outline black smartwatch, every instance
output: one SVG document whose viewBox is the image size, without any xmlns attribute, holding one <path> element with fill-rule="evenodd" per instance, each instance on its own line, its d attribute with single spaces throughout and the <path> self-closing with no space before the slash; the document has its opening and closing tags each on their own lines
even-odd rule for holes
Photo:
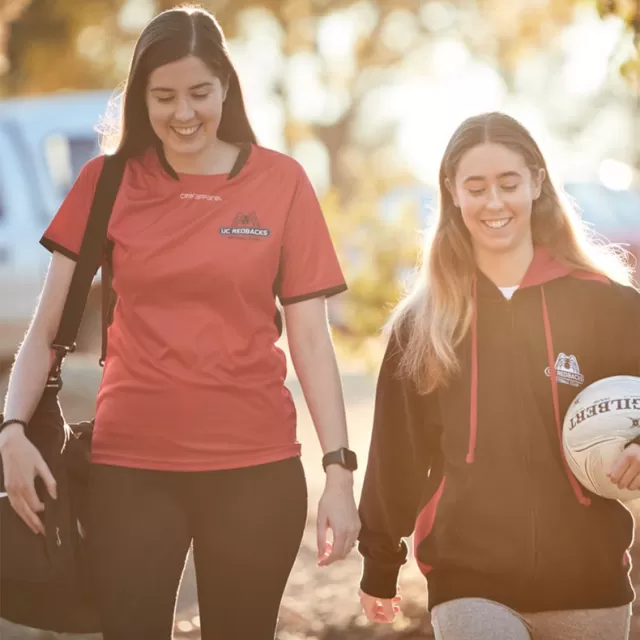
<svg viewBox="0 0 640 640">
<path fill-rule="evenodd" d="M 322 459 L 323 468 L 326 472 L 328 465 L 337 464 L 350 471 L 354 471 L 358 468 L 357 463 L 357 458 L 356 453 L 344 447 L 335 451 L 325 454 Z"/>
</svg>

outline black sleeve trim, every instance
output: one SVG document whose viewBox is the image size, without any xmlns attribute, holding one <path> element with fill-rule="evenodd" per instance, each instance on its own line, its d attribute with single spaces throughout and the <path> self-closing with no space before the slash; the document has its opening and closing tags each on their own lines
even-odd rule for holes
<svg viewBox="0 0 640 640">
<path fill-rule="evenodd" d="M 363 564 L 363 571 L 360 586 L 362 591 L 367 594 L 374 597 L 384 599 L 391 599 L 397 595 L 397 585 L 401 566 L 389 567 L 376 566 L 369 558 L 365 557 Z M 402 563 L 406 562 L 407 550 L 406 544 L 403 540 L 401 544 L 405 555 L 405 559 Z"/>
<path fill-rule="evenodd" d="M 346 284 L 342 284 L 340 285 L 311 293 L 288 298 L 280 298 L 281 305 L 288 305 L 319 297 L 323 297 L 328 298 L 343 292 L 348 288 Z"/>
<path fill-rule="evenodd" d="M 78 255 L 59 244 L 43 236 L 40 241 L 41 245 L 51 252 L 58 252 L 74 261 L 78 261 Z"/>
</svg>

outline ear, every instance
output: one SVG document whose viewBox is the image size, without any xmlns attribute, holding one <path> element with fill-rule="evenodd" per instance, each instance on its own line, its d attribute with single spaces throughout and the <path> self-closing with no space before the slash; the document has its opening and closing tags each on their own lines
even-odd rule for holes
<svg viewBox="0 0 640 640">
<path fill-rule="evenodd" d="M 451 184 L 451 182 L 447 177 L 445 180 L 445 185 L 451 196 L 454 204 L 456 207 L 460 207 L 459 202 L 456 193 L 455 186 Z"/>
<path fill-rule="evenodd" d="M 546 178 L 546 173 L 545 169 L 541 168 L 533 175 L 533 197 L 535 201 L 540 197 L 543 183 Z"/>
<path fill-rule="evenodd" d="M 226 81 L 220 78 L 219 80 L 222 90 L 222 103 L 226 100 L 229 89 L 230 83 L 229 79 L 226 80 Z"/>
</svg>

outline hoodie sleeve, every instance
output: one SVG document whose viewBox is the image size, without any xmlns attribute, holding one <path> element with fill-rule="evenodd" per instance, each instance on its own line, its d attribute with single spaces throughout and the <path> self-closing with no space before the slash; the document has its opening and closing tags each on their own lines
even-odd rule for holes
<svg viewBox="0 0 640 640">
<path fill-rule="evenodd" d="M 408 549 L 404 539 L 412 534 L 429 474 L 440 440 L 435 438 L 436 430 L 430 405 L 435 409 L 434 394 L 420 395 L 412 382 L 398 377 L 397 372 L 402 348 L 393 336 L 387 347 L 378 377 L 372 438 L 359 509 L 362 527 L 359 539 L 359 550 L 364 559 L 364 566 L 361 587 L 362 591 L 375 597 L 394 598 L 400 567 L 406 562 Z"/>
<path fill-rule="evenodd" d="M 629 345 L 633 354 L 634 360 L 632 364 L 635 376 L 640 376 L 640 292 L 629 287 L 630 291 L 628 293 L 630 305 L 630 311 L 628 317 L 628 340 L 624 342 Z"/>
</svg>

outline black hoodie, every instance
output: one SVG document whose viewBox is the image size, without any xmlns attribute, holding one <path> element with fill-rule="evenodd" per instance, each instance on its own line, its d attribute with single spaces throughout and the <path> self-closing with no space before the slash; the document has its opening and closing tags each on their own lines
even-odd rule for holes
<svg viewBox="0 0 640 640">
<path fill-rule="evenodd" d="M 462 370 L 446 387 L 423 396 L 412 383 L 396 375 L 403 345 L 391 337 L 379 374 L 372 440 L 360 506 L 362 525 L 359 549 L 365 560 L 361 590 L 378 598 L 394 597 L 399 567 L 406 561 L 407 547 L 402 538 L 414 534 L 414 550 L 420 569 L 428 577 L 429 607 L 461 597 L 484 597 L 524 612 L 614 607 L 629 603 L 635 597 L 629 578 L 629 549 L 633 536 L 633 518 L 620 502 L 598 497 L 580 486 L 565 462 L 560 438 L 563 417 L 574 397 L 591 382 L 614 375 L 640 375 L 640 294 L 630 287 L 624 287 L 599 276 L 571 270 L 554 260 L 547 250 L 537 249 L 530 269 L 510 301 L 479 271 L 474 282 L 475 311 L 470 332 L 456 350 Z"/>
</svg>

